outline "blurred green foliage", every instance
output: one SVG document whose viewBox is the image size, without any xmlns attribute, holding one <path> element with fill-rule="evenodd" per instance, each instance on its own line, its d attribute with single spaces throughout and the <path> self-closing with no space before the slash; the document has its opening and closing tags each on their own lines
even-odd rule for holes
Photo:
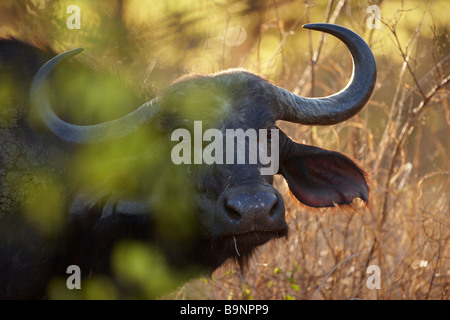
<svg viewBox="0 0 450 320">
<path fill-rule="evenodd" d="M 135 297 L 140 298 L 155 299 L 174 290 L 193 275 L 187 269 L 184 273 L 176 272 L 171 272 L 171 269 L 165 264 L 164 259 L 155 249 L 142 243 L 136 242 L 121 242 L 115 248 L 112 259 L 115 274 L 118 275 L 119 281 L 125 283 L 126 286 L 133 287 L 140 294 Z"/>
<path fill-rule="evenodd" d="M 37 227 L 38 231 L 47 236 L 54 236 L 61 232 L 64 225 L 65 217 L 62 205 L 64 203 L 61 197 L 65 196 L 59 191 L 63 188 L 59 183 L 58 179 L 45 174 L 39 174 L 36 170 L 31 178 L 32 182 L 19 186 L 24 189 L 24 198 L 27 199 L 24 210 L 24 215 L 27 220 Z"/>
</svg>

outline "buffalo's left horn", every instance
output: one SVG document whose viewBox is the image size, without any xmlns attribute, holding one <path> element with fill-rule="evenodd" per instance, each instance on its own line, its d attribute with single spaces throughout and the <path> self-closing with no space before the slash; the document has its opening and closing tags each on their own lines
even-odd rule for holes
<svg viewBox="0 0 450 320">
<path fill-rule="evenodd" d="M 344 27 L 336 25 L 319 23 L 317 24 L 309 24 L 302 26 L 306 28 L 321 31 L 331 34 L 343 41 L 349 49 L 353 59 L 353 74 L 347 86 L 338 93 L 326 97 L 316 98 L 306 98 L 299 96 L 279 87 L 275 87 L 275 99 L 272 104 L 276 113 L 277 119 L 308 125 L 332 125 L 349 119 L 361 110 L 370 98 L 376 82 L 376 65 L 374 57 L 369 47 L 363 39 L 354 32 Z"/>
<path fill-rule="evenodd" d="M 49 74 L 59 63 L 72 57 L 81 52 L 84 48 L 77 48 L 58 55 L 50 60 L 42 66 L 34 78 L 31 88 L 30 98 L 32 106 L 37 112 L 43 122 L 50 131 L 63 140 L 75 143 L 84 143 L 97 142 L 122 137 L 136 130 L 142 124 L 147 123 L 152 118 L 158 110 L 157 104 L 158 100 L 157 98 L 145 103 L 137 109 L 121 118 L 103 123 L 92 125 L 77 125 L 66 122 L 57 116 L 50 105 L 49 98 L 46 92 L 46 80 Z"/>
</svg>

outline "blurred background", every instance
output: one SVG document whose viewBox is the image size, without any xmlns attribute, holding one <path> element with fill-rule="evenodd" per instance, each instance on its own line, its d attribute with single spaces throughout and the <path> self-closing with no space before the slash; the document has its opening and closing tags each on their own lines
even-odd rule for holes
<svg viewBox="0 0 450 320">
<path fill-rule="evenodd" d="M 370 207 L 362 207 L 352 212 L 310 211 L 294 206 L 282 179 L 275 179 L 286 200 L 290 238 L 262 246 L 244 276 L 232 265 L 222 267 L 209 278 L 198 279 L 180 287 L 164 269 L 151 271 L 154 258 L 142 244 L 133 243 L 117 249 L 116 261 L 130 261 L 131 268 L 119 264 L 116 270 L 146 285 L 156 278 L 163 279 L 159 286 L 168 286 L 173 293 L 163 297 L 181 299 L 449 299 L 450 281 L 449 153 L 450 115 L 447 90 L 450 72 L 449 23 L 450 2 L 446 0 L 422 1 L 407 0 L 369 1 L 232 0 L 228 1 L 80 0 L 3 0 L 0 4 L 0 36 L 16 38 L 58 52 L 84 46 L 85 50 L 77 59 L 97 72 L 118 78 L 135 92 L 141 101 L 146 101 L 157 95 L 179 77 L 188 73 L 209 73 L 236 67 L 245 68 L 295 93 L 305 96 L 323 96 L 335 93 L 345 86 L 351 75 L 351 59 L 346 46 L 330 36 L 300 28 L 305 23 L 325 22 L 342 25 L 360 34 L 372 48 L 377 62 L 378 80 L 372 99 L 359 115 L 344 123 L 329 127 L 311 127 L 280 123 L 281 128 L 297 141 L 343 152 L 357 159 L 372 175 Z M 137 104 L 121 104 L 122 110 L 99 110 L 87 106 L 80 121 L 105 121 L 136 108 Z M 116 298 L 114 283 L 102 278 L 92 280 L 86 295 L 77 298 Z M 368 289 L 366 269 L 371 265 L 378 265 L 381 271 L 381 290 Z M 155 291 L 143 289 L 142 298 L 153 298 L 168 290 Z M 73 15 L 78 9 L 80 14 L 79 27 Z M 61 298 L 56 289 L 50 298 Z M 105 85 L 105 95 L 112 94 Z"/>
</svg>

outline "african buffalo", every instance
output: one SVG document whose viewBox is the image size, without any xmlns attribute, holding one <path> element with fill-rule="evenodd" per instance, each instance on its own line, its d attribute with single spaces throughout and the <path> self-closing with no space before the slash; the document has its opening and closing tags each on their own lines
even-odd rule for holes
<svg viewBox="0 0 450 320">
<path fill-rule="evenodd" d="M 240 163 L 227 162 L 207 164 L 175 164 L 171 158 L 171 151 L 177 142 L 170 138 L 175 129 L 194 134 L 194 122 L 201 122 L 204 130 L 214 128 L 225 134 L 226 130 L 270 129 L 263 139 L 267 150 L 275 143 L 278 148 L 278 173 L 284 177 L 292 194 L 303 204 L 310 207 L 331 207 L 351 204 L 356 197 L 368 203 L 369 191 L 365 172 L 349 158 L 340 153 L 294 142 L 275 125 L 280 120 L 307 125 L 333 125 L 351 118 L 363 108 L 372 93 L 376 78 L 376 64 L 370 49 L 361 37 L 344 27 L 327 24 L 307 24 L 305 28 L 326 32 L 342 40 L 351 52 L 355 68 L 350 82 L 342 91 L 324 98 L 303 98 L 279 87 L 245 70 L 233 69 L 210 75 L 190 75 L 178 80 L 157 97 L 118 119 L 95 124 L 75 124 L 61 118 L 66 104 L 57 88 L 65 80 L 54 76 L 60 69 L 72 67 L 60 63 L 79 53 L 81 49 L 70 50 L 51 59 L 45 52 L 16 40 L 0 40 L 0 298 L 45 298 L 47 283 L 56 275 L 64 275 L 68 265 L 79 265 L 84 276 L 111 273 L 110 257 L 115 244 L 122 239 L 133 239 L 153 244 L 175 270 L 194 265 L 210 272 L 230 260 L 244 267 L 255 248 L 273 239 L 286 237 L 288 233 L 283 197 L 272 185 L 274 175 L 260 173 L 265 164 L 260 161 Z M 250 142 L 245 142 L 245 152 L 249 153 L 252 147 Z"/>
</svg>

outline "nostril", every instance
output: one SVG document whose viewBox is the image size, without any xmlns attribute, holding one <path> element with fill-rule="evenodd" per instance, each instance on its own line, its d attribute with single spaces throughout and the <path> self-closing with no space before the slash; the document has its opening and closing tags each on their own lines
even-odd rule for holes
<svg viewBox="0 0 450 320">
<path fill-rule="evenodd" d="M 238 221 L 241 219 L 241 215 L 238 210 L 239 209 L 229 204 L 229 202 L 227 202 L 226 205 L 226 212 L 229 217 L 234 220 Z"/>
<path fill-rule="evenodd" d="M 276 211 L 278 201 L 278 197 L 277 199 L 276 195 L 273 195 L 274 197 L 273 201 L 270 203 L 269 208 L 270 208 L 269 215 L 272 216 L 276 213 L 277 209 Z"/>
</svg>

